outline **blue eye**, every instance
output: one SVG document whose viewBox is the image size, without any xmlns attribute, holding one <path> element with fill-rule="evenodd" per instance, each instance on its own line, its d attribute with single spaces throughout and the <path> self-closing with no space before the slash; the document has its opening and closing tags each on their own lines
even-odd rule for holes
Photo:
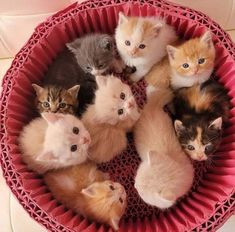
<svg viewBox="0 0 235 232">
<path fill-rule="evenodd" d="M 193 151 L 191 150 L 195 150 L 194 146 L 190 145 L 189 146 L 188 144 L 187 149 Z"/>
<path fill-rule="evenodd" d="M 202 58 L 198 59 L 198 64 L 203 64 L 205 62 L 205 58 Z"/>
<path fill-rule="evenodd" d="M 126 40 L 125 43 L 127 46 L 131 46 L 129 45 L 131 44 L 129 40 Z"/>
<path fill-rule="evenodd" d="M 43 103 L 43 107 L 48 108 L 50 107 L 50 104 L 47 102 L 43 102 L 42 105 Z"/>
<path fill-rule="evenodd" d="M 118 111 L 118 115 L 122 115 L 124 111 L 122 110 L 124 109 L 119 109 Z"/>
<path fill-rule="evenodd" d="M 144 49 L 146 46 L 147 45 L 141 44 L 139 46 L 140 49 Z"/>
<path fill-rule="evenodd" d="M 181 66 L 186 69 L 187 68 L 189 67 L 189 64 L 187 63 L 185 63 Z"/>
</svg>

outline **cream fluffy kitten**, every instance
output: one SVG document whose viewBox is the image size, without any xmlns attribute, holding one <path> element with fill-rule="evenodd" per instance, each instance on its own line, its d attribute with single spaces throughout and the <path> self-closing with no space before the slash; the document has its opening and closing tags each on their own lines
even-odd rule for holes
<svg viewBox="0 0 235 232">
<path fill-rule="evenodd" d="M 201 84 L 209 79 L 214 68 L 215 53 L 215 49 L 210 31 L 206 31 L 201 37 L 191 39 L 183 43 L 182 45 L 175 47 L 168 45 L 167 48 L 169 58 L 170 66 L 171 85 L 173 89 L 178 89 L 184 87 L 190 87 L 195 84 Z"/>
<path fill-rule="evenodd" d="M 55 198 L 68 207 L 88 218 L 92 220 L 110 225 L 113 229 L 118 230 L 119 221 L 124 213 L 127 204 L 126 200 L 127 196 L 124 187 L 120 184 L 106 179 L 108 175 L 96 169 L 96 165 L 90 162 L 86 162 L 76 166 L 49 172 L 43 177 L 45 181 Z"/>
<path fill-rule="evenodd" d="M 183 151 L 175 134 L 174 128 L 172 124 L 172 121 L 163 108 L 165 104 L 169 103 L 172 99 L 172 93 L 167 90 L 157 90 L 148 97 L 149 98 L 142 112 L 141 116 L 134 129 L 134 138 L 137 151 L 140 156 L 142 161 L 137 171 L 137 174 L 135 178 L 135 186 L 140 196 L 146 203 L 163 209 L 172 206 L 176 201 L 180 197 L 187 193 L 192 184 L 194 176 L 194 169 L 188 157 Z"/>
<path fill-rule="evenodd" d="M 24 127 L 19 137 L 19 145 L 22 152 L 22 158 L 29 168 L 41 174 L 49 170 L 50 170 L 77 164 L 84 162 L 87 158 L 88 147 L 90 143 L 90 136 L 80 120 L 69 114 L 42 113 L 43 118 L 36 118 Z"/>
<path fill-rule="evenodd" d="M 110 161 L 123 150 L 127 147 L 127 142 L 126 133 L 130 131 L 140 116 L 139 110 L 134 97 L 129 86 L 125 84 L 119 79 L 113 76 L 97 76 L 96 78 L 98 89 L 95 94 L 96 95 L 94 104 L 89 106 L 87 110 L 82 117 L 82 121 L 89 132 L 91 136 L 91 144 L 89 148 L 89 158 L 98 163 Z"/>
<path fill-rule="evenodd" d="M 156 17 L 130 17 L 124 16 L 121 11 L 119 14 L 119 20 L 115 35 L 117 47 L 120 54 L 125 63 L 129 66 L 136 66 L 136 71 L 130 77 L 132 81 L 136 82 L 140 80 L 144 75 L 146 75 L 153 65 L 158 62 L 167 54 L 166 50 L 166 46 L 174 42 L 177 38 L 175 30 L 171 26 L 167 25 L 164 20 Z"/>
</svg>

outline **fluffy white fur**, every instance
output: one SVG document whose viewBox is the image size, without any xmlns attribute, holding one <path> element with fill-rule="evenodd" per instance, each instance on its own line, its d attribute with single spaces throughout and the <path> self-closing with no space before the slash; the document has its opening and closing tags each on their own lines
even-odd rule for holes
<svg viewBox="0 0 235 232">
<path fill-rule="evenodd" d="M 80 120 L 73 116 L 68 114 L 64 114 L 42 113 L 43 118 L 36 118 L 23 128 L 19 138 L 19 143 L 22 153 L 22 158 L 29 168 L 39 173 L 43 173 L 50 170 L 77 164 L 84 162 L 87 158 L 87 153 L 90 142 L 90 136 L 88 132 L 85 128 Z M 77 145 L 77 150 L 72 151 L 72 146 Z M 78 128 L 78 133 L 74 133 L 74 128 Z"/>
<path fill-rule="evenodd" d="M 96 78 L 98 86 L 98 90 L 96 91 L 96 95 L 94 104 L 89 106 L 87 110 L 82 117 L 82 121 L 88 130 L 91 136 L 92 141 L 89 150 L 89 158 L 99 163 L 109 161 L 122 151 L 127 146 L 127 142 L 126 133 L 130 131 L 133 127 L 135 123 L 138 119 L 140 115 L 136 102 L 129 86 L 125 84 L 119 79 L 113 76 L 97 76 Z M 119 115 L 118 113 L 119 109 L 123 111 L 123 113 Z M 121 94 L 126 97 L 124 99 L 120 98 Z"/>
<path fill-rule="evenodd" d="M 167 54 L 166 50 L 166 46 L 174 42 L 177 38 L 176 34 L 174 30 L 171 26 L 167 25 L 164 20 L 156 17 L 129 17 L 125 16 L 120 11 L 119 16 L 119 20 L 115 35 L 117 47 L 120 54 L 125 63 L 129 66 L 135 66 L 137 71 L 130 76 L 131 80 L 136 82 L 146 75 L 154 64 L 158 62 Z M 133 54 L 133 51 L 138 50 L 139 44 L 144 44 L 147 46 L 139 51 L 137 53 Z M 129 40 L 131 44 L 130 46 L 126 46 L 125 41 Z M 142 28 L 147 28 L 145 30 Z"/>
<path fill-rule="evenodd" d="M 137 150 L 142 160 L 137 172 L 135 180 L 135 186 L 140 196 L 146 203 L 163 209 L 172 206 L 178 198 L 184 195 L 190 188 L 192 184 L 194 176 L 194 169 L 189 159 L 182 149 L 175 134 L 174 128 L 170 118 L 163 108 L 172 98 L 172 93 L 167 90 L 157 90 L 148 97 L 148 101 L 142 112 L 141 116 L 134 129 L 134 137 Z"/>
</svg>

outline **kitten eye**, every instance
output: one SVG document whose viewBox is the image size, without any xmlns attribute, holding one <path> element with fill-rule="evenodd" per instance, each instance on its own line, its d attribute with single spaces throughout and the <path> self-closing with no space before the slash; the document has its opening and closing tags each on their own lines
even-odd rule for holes
<svg viewBox="0 0 235 232">
<path fill-rule="evenodd" d="M 71 152 L 75 152 L 77 149 L 77 145 L 72 145 L 70 149 L 71 149 Z"/>
<path fill-rule="evenodd" d="M 90 72 L 92 69 L 89 65 L 88 67 L 87 65 L 86 70 Z"/>
<path fill-rule="evenodd" d="M 120 197 L 119 199 L 120 203 L 123 203 L 124 202 L 122 198 Z"/>
<path fill-rule="evenodd" d="M 98 65 L 99 70 L 100 69 L 104 67 L 104 64 L 99 64 L 101 65 Z"/>
<path fill-rule="evenodd" d="M 214 145 L 210 144 L 211 145 L 207 145 L 205 148 L 205 152 L 206 154 L 211 153 L 214 149 Z"/>
<path fill-rule="evenodd" d="M 124 109 L 119 109 L 118 111 L 118 115 L 122 115 L 124 111 L 122 110 Z"/>
<path fill-rule="evenodd" d="M 50 104 L 47 102 L 43 102 L 43 107 L 48 108 L 50 107 Z"/>
<path fill-rule="evenodd" d="M 146 46 L 147 45 L 141 44 L 139 46 L 140 49 L 144 49 Z"/>
<path fill-rule="evenodd" d="M 110 185 L 109 188 L 113 191 L 116 189 L 112 186 L 114 185 Z"/>
<path fill-rule="evenodd" d="M 122 92 L 121 91 L 120 97 L 123 101 L 125 98 L 125 94 Z"/>
<path fill-rule="evenodd" d="M 188 145 L 187 148 L 189 150 L 195 150 L 194 146 L 190 145 Z"/>
<path fill-rule="evenodd" d="M 66 104 L 62 102 L 62 103 L 59 104 L 59 108 L 65 108 L 66 106 Z"/>
<path fill-rule="evenodd" d="M 130 46 L 131 44 L 129 40 L 126 40 L 125 43 L 127 46 Z"/>
<path fill-rule="evenodd" d="M 189 67 L 189 64 L 187 63 L 185 63 L 181 66 L 186 69 L 187 68 Z"/>
<path fill-rule="evenodd" d="M 74 134 L 78 134 L 79 132 L 79 128 L 77 127 L 73 127 L 73 132 Z"/>
<path fill-rule="evenodd" d="M 198 64 L 203 64 L 205 62 L 205 58 L 202 58 L 198 59 Z"/>
</svg>

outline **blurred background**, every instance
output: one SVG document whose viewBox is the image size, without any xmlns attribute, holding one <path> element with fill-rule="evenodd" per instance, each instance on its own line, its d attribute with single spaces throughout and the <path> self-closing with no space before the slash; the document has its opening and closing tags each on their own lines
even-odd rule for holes
<svg viewBox="0 0 235 232">
<path fill-rule="evenodd" d="M 0 83 L 7 69 L 9 68 L 14 56 L 27 41 L 36 26 L 41 22 L 51 15 L 74 2 L 83 2 L 84 0 L 77 1 L 71 0 L 0 0 Z M 41 226 L 28 216 L 28 215 L 10 192 L 2 176 L 1 167 L 0 170 L 0 200 L 1 204 L 0 211 L 0 232 L 46 232 L 46 229 Z M 235 0 L 171 0 L 171 2 L 190 7 L 205 13 L 213 19 L 230 34 L 235 43 Z M 235 231 L 235 216 L 232 216 L 218 232 L 231 232 Z"/>
</svg>

